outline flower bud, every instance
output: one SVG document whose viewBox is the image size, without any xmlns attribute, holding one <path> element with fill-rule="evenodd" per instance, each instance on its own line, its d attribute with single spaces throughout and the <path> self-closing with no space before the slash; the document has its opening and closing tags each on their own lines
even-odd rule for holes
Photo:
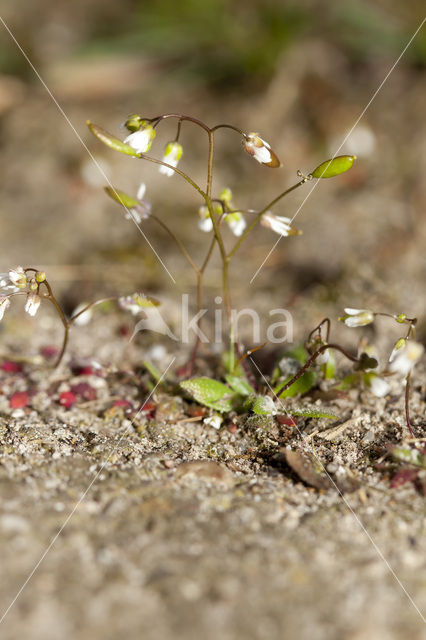
<svg viewBox="0 0 426 640">
<path fill-rule="evenodd" d="M 132 148 L 139 154 L 145 153 L 149 150 L 156 135 L 156 132 L 152 125 L 147 123 L 143 127 L 136 131 L 132 133 L 124 139 L 124 143 Z"/>
<path fill-rule="evenodd" d="M 181 144 L 175 141 L 168 143 L 165 148 L 164 153 L 162 160 L 167 163 L 173 167 L 176 167 L 183 154 L 183 149 Z M 159 172 L 169 177 L 175 173 L 172 168 L 161 165 L 159 168 Z"/>
<path fill-rule="evenodd" d="M 37 283 L 41 283 L 45 281 L 46 280 L 46 276 L 45 272 L 43 272 L 37 271 L 35 275 L 35 279 Z"/>
<path fill-rule="evenodd" d="M 422 356 L 424 352 L 424 348 L 423 345 L 412 340 L 404 340 L 405 344 L 393 351 L 391 356 L 392 360 L 389 365 L 389 371 L 406 376 L 410 373 L 412 369 Z"/>
<path fill-rule="evenodd" d="M 272 168 L 276 168 L 282 166 L 278 158 L 268 143 L 259 137 L 257 133 L 251 132 L 252 133 L 245 134 L 242 141 L 243 146 L 247 153 L 260 163 Z"/>
<path fill-rule="evenodd" d="M 135 315 L 143 311 L 144 308 L 150 308 L 158 306 L 160 304 L 159 301 L 152 298 L 149 298 L 142 294 L 138 293 L 135 293 L 129 296 L 123 296 L 118 299 L 118 303 L 121 309 L 128 311 L 133 315 Z"/>
<path fill-rule="evenodd" d="M 261 225 L 265 227 L 270 229 L 276 233 L 284 237 L 295 235 L 301 235 L 303 232 L 291 226 L 291 220 L 286 217 L 275 216 L 272 212 L 268 211 L 261 217 Z"/>
<path fill-rule="evenodd" d="M 322 163 L 318 166 L 316 168 L 311 174 L 313 178 L 328 178 L 336 176 L 341 174 L 347 171 L 351 168 L 353 164 L 356 159 L 356 155 L 343 155 L 341 156 L 337 156 Z"/>
<path fill-rule="evenodd" d="M 201 205 L 198 210 L 199 219 L 198 224 L 199 229 L 205 232 L 209 232 L 213 229 L 213 225 L 207 205 Z"/>
<path fill-rule="evenodd" d="M 371 310 L 361 309 L 345 308 L 344 310 L 347 315 L 339 318 L 339 321 L 344 322 L 346 326 L 351 327 L 356 327 L 368 325 L 374 321 L 374 314 Z"/>
<path fill-rule="evenodd" d="M 374 373 L 370 373 L 365 376 L 368 385 L 372 393 L 377 397 L 384 397 L 390 390 L 390 386 L 388 382 L 383 378 Z"/>
<path fill-rule="evenodd" d="M 226 214 L 226 221 L 230 228 L 232 232 L 236 237 L 241 236 L 244 231 L 246 227 L 246 222 L 241 212 L 235 212 L 230 214 Z"/>
<path fill-rule="evenodd" d="M 30 291 L 37 291 L 38 289 L 38 283 L 37 283 L 35 278 L 32 278 L 29 283 L 29 287 Z"/>
<path fill-rule="evenodd" d="M 132 132 L 138 131 L 146 122 L 147 121 L 143 120 L 141 116 L 137 114 L 130 115 L 124 124 L 125 128 Z"/>
<path fill-rule="evenodd" d="M 108 147 L 134 157 L 138 157 L 139 154 L 131 144 L 127 144 L 127 137 L 124 142 L 117 138 L 100 127 L 87 121 L 88 128 L 96 137 Z"/>
<path fill-rule="evenodd" d="M 26 288 L 28 282 L 27 277 L 24 270 L 20 265 L 18 267 L 9 271 L 9 278 L 13 285 L 20 289 Z"/>
<path fill-rule="evenodd" d="M 26 301 L 25 308 L 25 312 L 32 316 L 35 316 L 39 308 L 41 302 L 41 298 L 34 292 L 32 292 L 28 294 Z"/>
</svg>

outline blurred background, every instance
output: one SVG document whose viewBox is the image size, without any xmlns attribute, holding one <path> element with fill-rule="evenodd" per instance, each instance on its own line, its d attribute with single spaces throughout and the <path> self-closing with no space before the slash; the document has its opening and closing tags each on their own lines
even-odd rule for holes
<svg viewBox="0 0 426 640">
<path fill-rule="evenodd" d="M 256 131 L 273 145 L 284 166 L 278 170 L 265 169 L 243 152 L 238 135 L 224 130 L 218 134 L 214 188 L 232 187 L 236 206 L 258 208 L 297 180 L 296 169 L 307 172 L 335 153 L 423 19 L 424 5 L 420 0 L 404 3 L 388 0 L 342 2 L 210 0 L 121 0 L 41 0 L 2 2 L 0 30 L 0 167 L 1 271 L 18 264 L 46 269 L 68 309 L 96 294 L 122 294 L 141 289 L 180 304 L 180 293 L 191 290 L 194 277 L 161 230 L 148 221 L 143 229 L 177 282 L 175 286 L 137 229 L 102 191 L 105 182 L 78 136 L 93 154 L 113 185 L 134 195 L 141 180 L 147 182 L 147 195 L 156 214 L 169 222 L 199 259 L 209 238 L 197 229 L 198 196 L 177 175 L 166 179 L 157 168 L 110 151 L 90 135 L 84 122 L 89 119 L 117 135 L 125 135 L 119 127 L 128 114 L 136 112 L 150 117 L 167 112 L 180 112 L 200 118 L 210 125 L 229 121 L 247 131 Z M 284 306 L 294 311 L 301 322 L 300 332 L 328 313 L 335 317 L 343 306 L 367 307 L 421 316 L 425 313 L 426 167 L 425 133 L 426 129 L 426 27 L 421 29 L 340 151 L 357 154 L 359 160 L 350 172 L 333 180 L 322 180 L 298 213 L 295 225 L 304 231 L 301 237 L 282 239 L 254 281 L 248 284 L 278 237 L 263 228 L 243 246 L 233 275 L 237 303 L 267 309 Z M 207 145 L 203 132 L 188 124 L 183 127 L 183 171 L 204 182 Z M 313 184 L 309 183 L 280 204 L 274 213 L 293 217 Z M 161 158 L 164 143 L 176 135 L 173 123 L 165 123 L 150 152 Z M 220 275 L 216 260 L 206 284 L 214 294 Z M 48 92 L 18 47 L 18 42 L 47 86 Z M 426 333 L 421 322 L 420 338 Z"/>
</svg>

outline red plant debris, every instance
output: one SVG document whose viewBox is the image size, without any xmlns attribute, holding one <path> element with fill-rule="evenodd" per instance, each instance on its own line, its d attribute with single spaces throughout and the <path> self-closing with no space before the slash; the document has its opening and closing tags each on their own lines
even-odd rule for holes
<svg viewBox="0 0 426 640">
<path fill-rule="evenodd" d="M 141 407 L 140 411 L 144 414 L 149 418 L 153 418 L 155 415 L 155 411 L 156 413 L 157 406 L 154 402 L 148 401 L 141 406 Z"/>
<path fill-rule="evenodd" d="M 76 395 L 85 400 L 89 401 L 97 399 L 97 394 L 96 389 L 87 383 L 82 382 L 75 385 L 71 386 L 71 392 Z"/>
<path fill-rule="evenodd" d="M 402 486 L 407 483 L 416 481 L 418 473 L 418 469 L 404 468 L 396 473 L 393 477 L 391 481 L 391 488 L 397 488 Z"/>
<path fill-rule="evenodd" d="M 55 358 L 58 354 L 58 349 L 56 346 L 50 345 L 46 345 L 40 349 L 40 352 L 43 357 L 48 360 Z"/>
<path fill-rule="evenodd" d="M 28 393 L 26 392 L 15 392 L 11 397 L 9 401 L 9 403 L 10 407 L 14 409 L 26 407 L 29 403 L 30 401 L 30 397 Z"/>
<path fill-rule="evenodd" d="M 12 361 L 8 361 L 8 360 L 3 362 L 0 366 L 1 370 L 8 373 L 18 373 L 22 372 L 22 366 L 18 363 Z"/>
<path fill-rule="evenodd" d="M 294 417 L 290 416 L 277 415 L 277 421 L 282 425 L 292 427 L 296 427 L 297 425 L 297 421 Z"/>
<path fill-rule="evenodd" d="M 77 400 L 77 396 L 71 391 L 65 391 L 60 394 L 59 399 L 59 404 L 60 404 L 66 408 L 70 408 L 75 404 Z"/>
</svg>

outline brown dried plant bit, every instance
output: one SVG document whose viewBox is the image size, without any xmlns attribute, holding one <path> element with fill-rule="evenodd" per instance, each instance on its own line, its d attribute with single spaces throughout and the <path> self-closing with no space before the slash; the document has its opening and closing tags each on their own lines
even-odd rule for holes
<svg viewBox="0 0 426 640">
<path fill-rule="evenodd" d="M 242 142 L 243 146 L 247 153 L 260 163 L 273 168 L 277 168 L 283 166 L 268 142 L 259 137 L 257 133 L 251 132 L 252 133 L 244 134 Z"/>
</svg>

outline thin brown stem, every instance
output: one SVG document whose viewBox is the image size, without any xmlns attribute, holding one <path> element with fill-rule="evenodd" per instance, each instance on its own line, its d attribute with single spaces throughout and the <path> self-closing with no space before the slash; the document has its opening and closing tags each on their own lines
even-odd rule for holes
<svg viewBox="0 0 426 640">
<path fill-rule="evenodd" d="M 340 351 L 347 358 L 353 362 L 359 363 L 359 359 L 348 352 L 343 348 L 337 344 L 330 343 L 330 344 L 323 345 L 314 353 L 294 376 L 289 381 L 285 383 L 275 391 L 275 395 L 278 396 L 285 391 L 295 383 L 310 367 L 315 361 L 320 354 L 324 352 L 328 349 L 334 349 Z"/>
<path fill-rule="evenodd" d="M 199 269 L 193 260 L 186 248 L 181 241 L 168 226 L 168 225 L 164 223 L 161 219 L 156 216 L 151 214 L 149 218 L 154 220 L 165 230 L 175 243 L 190 265 L 194 271 L 198 274 L 200 270 Z"/>
<path fill-rule="evenodd" d="M 57 368 L 60 364 L 64 355 L 68 343 L 69 335 L 69 322 L 66 317 L 62 309 L 53 293 L 49 283 L 45 280 L 42 284 L 44 284 L 47 289 L 48 293 L 47 298 L 54 306 L 60 318 L 64 328 L 64 335 L 61 350 L 54 365 L 54 368 Z"/>
</svg>

